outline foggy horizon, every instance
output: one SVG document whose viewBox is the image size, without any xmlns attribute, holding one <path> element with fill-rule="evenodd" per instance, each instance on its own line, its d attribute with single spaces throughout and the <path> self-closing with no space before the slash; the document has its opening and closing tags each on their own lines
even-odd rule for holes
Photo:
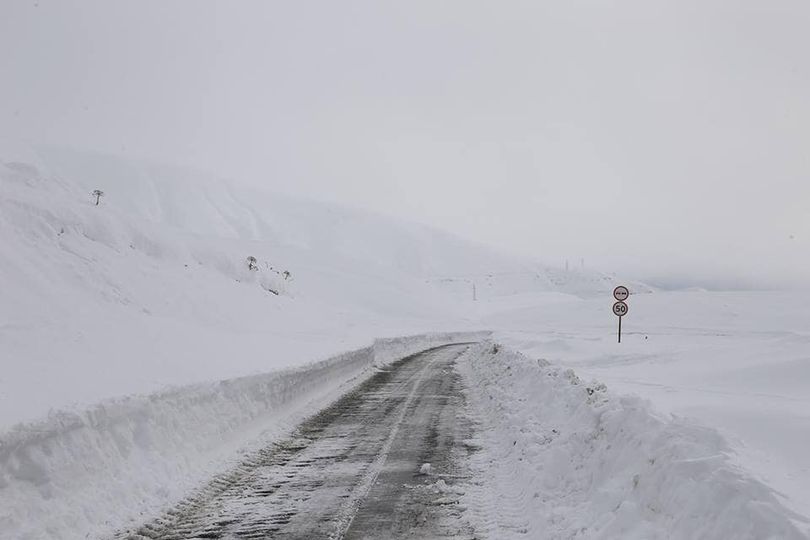
<svg viewBox="0 0 810 540">
<path fill-rule="evenodd" d="M 448 1 L 0 0 L 0 539 L 153 538 L 435 539 L 810 539 L 810 2 L 803 0 Z"/>
<path fill-rule="evenodd" d="M 810 285 L 810 165 L 807 149 L 810 139 L 810 66 L 806 61 L 810 5 L 799 2 L 628 2 L 616 7 L 593 2 L 560 5 L 519 2 L 498 6 L 482 2 L 416 3 L 389 7 L 363 2 L 278 5 L 245 1 L 237 11 L 217 2 L 71 2 L 11 0 L 0 9 L 0 64 L 6 84 L 0 86 L 0 136 L 190 166 L 239 183 L 369 210 L 425 224 L 547 264 L 579 266 L 629 276 L 661 286 L 703 286 L 717 288 L 804 286 Z"/>
</svg>

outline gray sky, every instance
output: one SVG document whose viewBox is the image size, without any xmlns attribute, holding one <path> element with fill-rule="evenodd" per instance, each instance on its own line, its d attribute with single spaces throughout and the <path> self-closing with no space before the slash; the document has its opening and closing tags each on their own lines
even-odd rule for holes
<svg viewBox="0 0 810 540">
<path fill-rule="evenodd" d="M 810 4 L 804 0 L 452 1 L 138 1 L 0 0 L 0 135 L 189 164 L 241 181 L 364 207 L 436 225 L 469 237 L 553 262 L 584 257 L 588 265 L 644 277 L 735 283 L 749 280 L 810 281 Z"/>
</svg>

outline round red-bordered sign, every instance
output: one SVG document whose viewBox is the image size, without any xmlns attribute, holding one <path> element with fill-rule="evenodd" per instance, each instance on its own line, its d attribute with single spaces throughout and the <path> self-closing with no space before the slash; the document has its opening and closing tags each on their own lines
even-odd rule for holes
<svg viewBox="0 0 810 540">
<path fill-rule="evenodd" d="M 627 287 L 623 286 L 618 286 L 613 290 L 613 295 L 616 300 L 620 302 L 624 302 L 629 297 L 630 293 Z"/>
</svg>

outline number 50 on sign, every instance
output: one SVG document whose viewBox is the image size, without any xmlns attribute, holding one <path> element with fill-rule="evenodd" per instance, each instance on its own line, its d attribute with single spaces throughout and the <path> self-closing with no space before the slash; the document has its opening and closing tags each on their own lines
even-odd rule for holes
<svg viewBox="0 0 810 540">
<path fill-rule="evenodd" d="M 621 333 L 622 317 L 628 313 L 628 306 L 625 302 L 628 298 L 630 294 L 628 288 L 624 286 L 619 286 L 614 289 L 613 294 L 614 298 L 617 300 L 613 305 L 612 310 L 615 315 L 619 317 L 618 328 L 618 343 L 621 343 Z"/>
</svg>

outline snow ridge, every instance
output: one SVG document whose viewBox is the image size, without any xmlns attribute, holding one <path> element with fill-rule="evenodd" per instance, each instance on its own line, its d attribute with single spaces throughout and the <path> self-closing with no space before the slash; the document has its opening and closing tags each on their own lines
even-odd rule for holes
<svg viewBox="0 0 810 540">
<path fill-rule="evenodd" d="M 726 443 L 717 432 L 674 418 L 660 418 L 639 398 L 612 395 L 601 383 L 584 384 L 570 369 L 560 369 L 542 360 L 534 360 L 491 343 L 470 352 L 457 363 L 467 382 L 470 412 L 482 427 L 472 443 L 483 448 L 473 459 L 474 481 L 461 500 L 470 509 L 468 513 L 482 536 L 501 539 L 524 538 L 719 539 L 751 540 L 804 538 L 809 523 L 783 506 L 770 489 L 730 464 Z"/>
<path fill-rule="evenodd" d="M 55 413 L 46 420 L 16 427 L 0 438 L 0 538 L 17 539 L 96 537 L 149 515 L 178 500 L 214 472 L 223 468 L 223 460 L 237 458 L 245 443 L 266 444 L 282 435 L 307 415 L 316 412 L 371 373 L 378 366 L 419 351 L 452 343 L 474 341 L 487 337 L 485 332 L 423 335 L 376 341 L 373 345 L 300 368 L 175 389 L 143 397 L 133 397 L 107 401 L 81 413 Z"/>
</svg>

